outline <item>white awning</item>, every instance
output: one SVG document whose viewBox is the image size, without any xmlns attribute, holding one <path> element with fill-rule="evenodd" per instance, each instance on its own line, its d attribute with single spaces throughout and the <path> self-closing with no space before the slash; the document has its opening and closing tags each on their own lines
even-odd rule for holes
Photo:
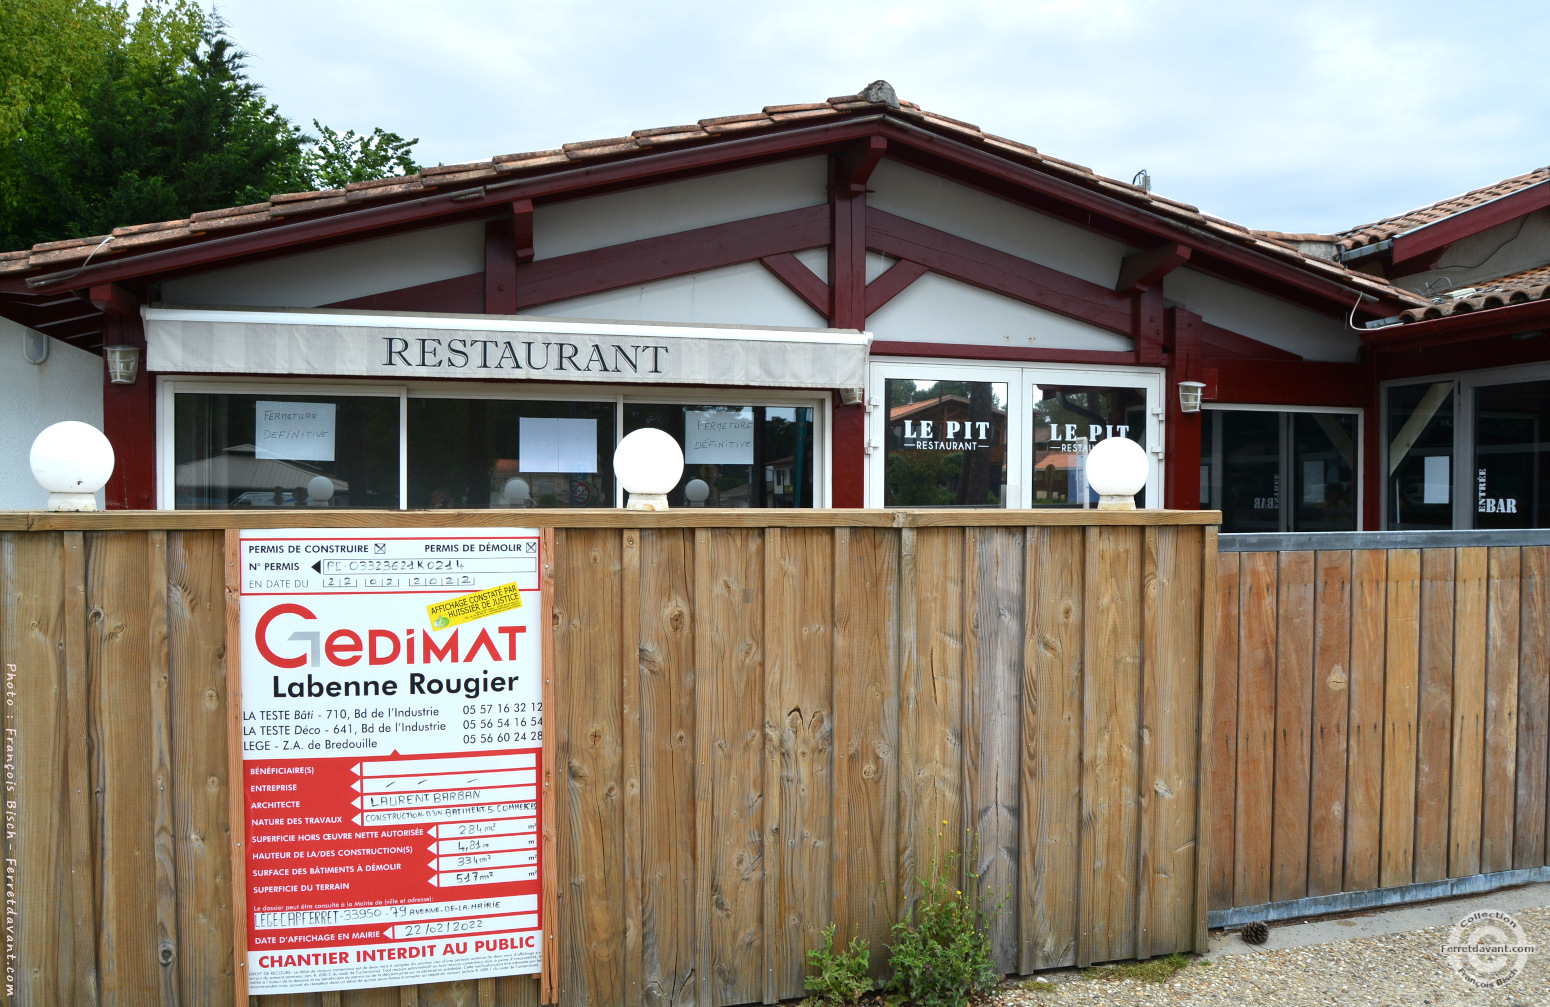
<svg viewBox="0 0 1550 1007">
<path fill-rule="evenodd" d="M 347 376 L 399 380 L 430 378 L 654 384 L 710 384 L 753 387 L 863 389 L 871 334 L 854 330 L 745 328 L 704 325 L 660 325 L 475 315 L 418 315 L 409 313 L 311 309 L 256 310 L 150 307 L 143 309 L 147 342 L 146 369 L 152 372 L 305 376 Z"/>
</svg>

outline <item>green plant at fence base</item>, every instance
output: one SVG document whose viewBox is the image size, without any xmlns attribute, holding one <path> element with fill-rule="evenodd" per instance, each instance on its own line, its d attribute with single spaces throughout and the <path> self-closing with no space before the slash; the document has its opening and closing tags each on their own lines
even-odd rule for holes
<svg viewBox="0 0 1550 1007">
<path fill-rule="evenodd" d="M 987 993 L 999 983 L 1001 976 L 992 958 L 987 926 L 1002 909 L 1002 901 L 988 905 L 982 901 L 979 873 L 967 870 L 963 890 L 955 887 L 962 855 L 955 851 L 938 858 L 942 836 L 938 834 L 926 878 L 919 879 L 922 890 L 916 905 L 904 920 L 894 926 L 895 939 L 889 960 L 894 972 L 886 986 L 903 1000 L 920 1007 L 963 1007 L 971 997 Z M 969 864 L 978 861 L 978 836 L 970 834 Z"/>
<path fill-rule="evenodd" d="M 806 988 L 812 994 L 803 1002 L 811 1007 L 822 1004 L 827 1005 L 853 1004 L 872 989 L 873 983 L 869 975 L 870 953 L 867 943 L 856 934 L 845 949 L 836 951 L 834 944 L 837 925 L 832 923 L 822 931 L 824 947 L 807 950 L 808 964 L 818 972 L 806 978 Z"/>
<path fill-rule="evenodd" d="M 1170 980 L 1180 971 L 1194 964 L 1209 965 L 1208 961 L 1181 953 L 1175 953 L 1142 961 L 1126 962 L 1083 969 L 1080 974 L 1082 978 L 1115 981 L 1131 979 L 1152 983 L 1161 983 Z"/>
</svg>

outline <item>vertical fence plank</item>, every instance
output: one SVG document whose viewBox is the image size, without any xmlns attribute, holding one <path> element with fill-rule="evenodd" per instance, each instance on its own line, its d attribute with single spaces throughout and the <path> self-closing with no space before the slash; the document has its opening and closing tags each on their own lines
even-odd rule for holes
<svg viewBox="0 0 1550 1007">
<path fill-rule="evenodd" d="M 1385 682 L 1380 883 L 1384 888 L 1412 883 L 1415 832 L 1417 735 L 1416 731 L 1419 679 L 1420 584 L 1421 566 L 1419 549 L 1390 550 L 1387 580 L 1387 642 L 1385 654 Z"/>
<path fill-rule="evenodd" d="M 1157 824 L 1154 820 L 1158 754 L 1157 747 L 1161 717 L 1159 705 L 1159 623 L 1157 597 L 1159 590 L 1159 531 L 1155 526 L 1143 529 L 1140 605 L 1139 720 L 1138 750 L 1135 931 L 1133 953 L 1138 960 L 1152 955 L 1152 890 Z"/>
<path fill-rule="evenodd" d="M 697 671 L 696 685 L 712 680 L 707 747 L 711 790 L 709 847 L 700 854 L 708 859 L 708 904 L 701 904 L 709 919 L 711 1004 L 746 1004 L 764 998 L 764 943 L 769 937 L 763 918 L 763 887 L 765 882 L 764 817 L 764 655 L 762 590 L 764 579 L 764 537 L 758 530 L 712 529 L 704 542 L 706 584 L 696 584 L 696 641 L 705 636 L 707 663 Z"/>
<path fill-rule="evenodd" d="M 1150 954 L 1167 954 L 1195 947 L 1197 871 L 1203 869 L 1196 852 L 1202 848 L 1197 831 L 1197 812 L 1202 794 L 1198 773 L 1203 730 L 1209 732 L 1208 711 L 1202 709 L 1202 653 L 1203 609 L 1210 612 L 1200 592 L 1204 533 L 1200 528 L 1158 528 L 1155 635 L 1155 651 L 1146 658 L 1148 680 L 1156 712 L 1152 720 L 1153 772 L 1141 780 L 1142 793 L 1151 792 L 1153 829 L 1151 861 Z"/>
<path fill-rule="evenodd" d="M 1329 551 L 1316 553 L 1316 607 L 1314 653 L 1314 696 L 1308 870 L 1308 895 L 1313 896 L 1340 892 L 1345 855 L 1348 716 L 1350 701 L 1349 678 L 1351 642 L 1351 553 L 1343 551 Z"/>
<path fill-rule="evenodd" d="M 1437 881 L 1447 876 L 1450 783 L 1455 594 L 1455 549 L 1449 548 L 1423 550 L 1422 560 L 1419 697 L 1417 720 L 1416 816 L 1415 833 L 1414 881 Z"/>
<path fill-rule="evenodd" d="M 1546 863 L 1547 736 L 1550 732 L 1550 640 L 1545 639 L 1550 630 L 1550 599 L 1546 599 L 1550 576 L 1550 547 L 1530 546 L 1522 549 L 1521 580 L 1521 611 L 1516 792 L 1516 824 L 1514 830 L 1514 868 L 1538 867 Z"/>
<path fill-rule="evenodd" d="M 907 757 L 901 784 L 904 852 L 901 867 L 904 874 L 905 907 L 912 907 L 918 894 L 918 879 L 928 877 L 933 857 L 940 862 L 951 852 L 964 850 L 964 824 L 961 810 L 963 755 L 962 737 L 964 532 L 962 528 L 919 528 L 915 533 L 913 572 L 914 642 L 915 661 L 904 668 L 901 719 Z"/>
<path fill-rule="evenodd" d="M 1488 626 L 1486 640 L 1485 750 L 1482 794 L 1481 871 L 1492 872 L 1512 869 L 1516 790 L 1517 712 L 1520 646 L 1519 633 L 1521 611 L 1520 596 L 1521 553 L 1519 547 L 1499 547 L 1488 550 Z"/>
<path fill-rule="evenodd" d="M 895 918 L 898 891 L 899 705 L 897 638 L 898 533 L 890 529 L 835 529 L 834 628 L 834 915 L 841 939 L 856 934 L 869 943 L 874 978 L 885 973 L 885 945 Z"/>
<path fill-rule="evenodd" d="M 641 788 L 642 775 L 641 672 L 641 529 L 627 528 L 621 534 L 620 592 L 618 614 L 623 792 L 622 796 L 623 916 L 623 961 L 622 988 L 628 1003 L 637 1004 L 642 1001 L 643 952 L 642 947 L 642 861 L 644 842 Z M 481 1004 L 485 994 L 485 986 L 480 986 Z"/>
<path fill-rule="evenodd" d="M 556 561 L 556 680 L 560 696 L 586 697 L 586 702 L 564 702 L 555 714 L 561 728 L 557 746 L 559 801 L 566 805 L 560 845 L 561 872 L 560 931 L 565 942 L 561 963 L 561 1003 L 609 1005 L 622 1002 L 623 911 L 623 782 L 619 630 L 615 621 L 620 602 L 621 534 L 618 530 L 570 529 L 565 534 Z M 433 1003 L 429 989 L 421 989 L 424 1002 Z M 453 991 L 437 991 L 444 998 Z"/>
<path fill-rule="evenodd" d="M 1238 725 L 1234 903 L 1241 906 L 1270 902 L 1271 880 L 1271 824 L 1273 816 L 1275 724 L 1275 658 L 1277 643 L 1277 553 L 1246 553 L 1242 555 L 1240 582 Z"/>
<path fill-rule="evenodd" d="M 1213 910 L 1234 906 L 1234 867 L 1237 775 L 1240 569 L 1241 553 L 1218 553 L 1215 597 L 1216 617 L 1210 631 L 1214 633 L 1214 686 L 1212 746 L 1205 758 L 1212 771 L 1209 876 L 1209 905 Z"/>
<path fill-rule="evenodd" d="M 1347 771 L 1347 823 L 1343 888 L 1348 891 L 1374 889 L 1379 883 L 1384 725 L 1385 657 L 1387 642 L 1387 551 L 1365 549 L 1352 554 L 1352 633 Z"/>
<path fill-rule="evenodd" d="M 69 561 L 63 535 L 57 533 L 11 533 L 0 535 L 0 574 L 5 578 L 0 599 L 0 670 L 10 701 L 4 706 L 7 743 L 15 776 L 6 798 L 14 803 L 15 831 L 2 830 L 6 857 L 16 865 L 14 934 L 21 1003 L 70 1004 L 95 1002 L 90 879 L 89 871 L 72 871 L 75 840 L 90 837 L 86 822 L 74 832 L 70 827 L 77 801 L 84 805 L 88 791 L 84 763 L 79 770 L 79 796 L 73 760 L 85 757 L 84 730 L 78 740 L 70 733 L 70 670 L 67 659 L 67 571 L 83 577 L 83 566 Z M 74 897 L 76 885 L 85 882 L 87 890 L 79 904 Z M 84 926 L 85 946 L 76 935 Z M 89 913 L 83 918 L 77 915 L 78 906 Z M 79 684 L 84 694 L 84 673 Z"/>
<path fill-rule="evenodd" d="M 173 742 L 177 753 L 171 783 L 175 859 L 178 882 L 178 942 L 176 956 L 182 1001 L 190 1005 L 224 1003 L 234 990 L 232 831 L 243 823 L 229 819 L 230 792 L 240 782 L 232 779 L 228 756 L 228 703 L 224 587 L 224 544 L 221 532 L 172 532 L 167 541 L 168 673 Z"/>
<path fill-rule="evenodd" d="M 153 822 L 156 907 L 155 957 L 161 1005 L 177 1005 L 181 1000 L 178 978 L 178 896 L 173 811 L 173 719 L 169 672 L 169 600 L 167 532 L 159 530 L 146 533 L 147 665 L 150 688 Z"/>
<path fill-rule="evenodd" d="M 978 873 L 982 895 L 994 901 L 1006 900 L 987 927 L 997 970 L 1010 973 L 1018 969 L 1019 870 L 1020 735 L 1024 617 L 1025 542 L 1022 529 L 970 529 L 966 561 L 966 608 L 968 615 L 965 663 L 966 699 L 964 706 L 965 763 L 974 766 L 974 784 L 965 788 L 967 822 L 977 835 L 978 860 L 969 867 Z"/>
<path fill-rule="evenodd" d="M 541 897 L 541 922 L 543 926 L 543 945 L 540 964 L 539 986 L 541 1003 L 550 1004 L 558 1002 L 560 981 L 559 950 L 559 880 L 562 874 L 559 838 L 562 826 L 563 805 L 558 799 L 558 782 L 564 778 L 559 772 L 558 741 L 562 726 L 556 701 L 558 689 L 556 674 L 558 627 L 555 600 L 555 579 L 558 536 L 554 528 L 542 528 L 540 532 L 540 586 L 541 689 L 545 728 L 541 748 L 542 790 L 540 796 L 541 859 L 552 880 L 543 886 Z M 419 1007 L 415 987 L 400 987 L 401 1007 Z"/>
<path fill-rule="evenodd" d="M 1278 902 L 1307 896 L 1307 862 L 1309 843 L 1309 816 L 1313 690 L 1314 612 L 1314 553 L 1301 551 L 1279 553 L 1277 600 L 1274 789 L 1271 843 L 1272 856 L 1271 899 Z"/>
<path fill-rule="evenodd" d="M 694 615 L 690 599 L 689 577 L 693 569 L 692 533 L 678 529 L 651 529 L 641 531 L 638 651 L 641 729 L 641 896 L 642 1002 L 649 1007 L 674 1007 L 693 1002 L 694 952 L 695 802 Z"/>
<path fill-rule="evenodd" d="M 767 915 L 767 1001 L 796 998 L 804 994 L 807 950 L 821 946 L 821 930 L 831 922 L 832 875 L 833 721 L 833 532 L 826 529 L 768 529 L 765 560 L 766 705 L 765 728 L 770 756 L 766 763 L 776 774 L 779 802 L 775 829 L 767 831 L 765 840 L 766 906 L 774 892 L 775 915 Z M 767 801 L 775 795 L 767 785 Z M 836 935 L 836 944 L 849 939 Z"/>
<path fill-rule="evenodd" d="M 1485 735 L 1486 654 L 1488 634 L 1487 601 L 1487 550 L 1483 548 L 1462 548 L 1457 551 L 1452 716 L 1451 780 L 1448 870 L 1449 876 L 1458 877 L 1480 873 L 1483 766 Z"/>
<path fill-rule="evenodd" d="M 1021 874 L 1022 972 L 1073 964 L 1077 961 L 1079 858 L 1083 676 L 1084 531 L 1079 528 L 1037 528 L 1028 531 L 1025 620 L 1028 628 L 1023 665 L 1022 762 Z"/>
<path fill-rule="evenodd" d="M 1221 597 L 1217 581 L 1221 569 L 1218 560 L 1219 533 L 1216 526 L 1203 529 L 1200 545 L 1200 619 L 1198 716 L 1201 727 L 1196 763 L 1196 802 L 1193 919 L 1193 950 L 1203 955 L 1209 948 L 1208 915 L 1211 902 L 1209 869 L 1213 858 L 1221 848 L 1216 846 L 1211 821 L 1215 791 L 1212 767 L 1212 754 L 1218 747 L 1216 648 L 1220 620 L 1216 607 Z"/>
<path fill-rule="evenodd" d="M 1083 807 L 1083 880 L 1092 961 L 1132 957 L 1135 949 L 1139 765 L 1139 680 L 1141 668 L 1141 570 L 1143 546 L 1141 529 L 1130 527 L 1089 528 L 1086 555 L 1084 666 Z"/>
<path fill-rule="evenodd" d="M 157 901 L 154 827 L 157 799 L 153 789 L 152 685 L 146 659 L 150 645 L 147 629 L 150 613 L 147 596 L 148 544 L 145 533 L 104 532 L 87 537 L 87 660 L 93 674 L 91 707 L 92 771 L 96 795 L 94 868 L 100 877 L 98 951 L 101 986 L 106 999 L 145 1004 L 155 1000 L 161 983 L 154 938 Z"/>
</svg>

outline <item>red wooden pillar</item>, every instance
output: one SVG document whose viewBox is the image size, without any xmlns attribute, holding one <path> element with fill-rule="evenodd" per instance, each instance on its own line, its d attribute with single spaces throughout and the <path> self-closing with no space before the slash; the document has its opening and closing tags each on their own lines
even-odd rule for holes
<svg viewBox="0 0 1550 1007">
<path fill-rule="evenodd" d="M 1165 373 L 1165 466 L 1164 507 L 1192 510 L 1201 508 L 1199 482 L 1202 457 L 1202 417 L 1200 412 L 1184 413 L 1180 406 L 1178 383 L 1184 380 L 1203 380 L 1201 322 L 1200 316 L 1179 307 L 1166 310 L 1166 341 L 1171 350 Z"/>
<path fill-rule="evenodd" d="M 533 239 L 532 204 L 530 200 L 519 200 L 511 205 L 509 214 L 486 223 L 485 238 L 485 284 L 484 309 L 486 314 L 517 314 L 518 265 L 532 261 L 534 256 Z"/>
<path fill-rule="evenodd" d="M 881 137 L 871 137 L 856 149 L 831 157 L 831 234 L 829 269 L 831 296 L 830 325 L 835 328 L 864 329 L 866 322 L 865 294 L 866 280 L 866 182 L 887 144 Z M 863 404 L 845 405 L 836 394 L 833 407 L 832 456 L 832 506 L 839 508 L 857 508 L 865 506 L 866 416 Z"/>
<path fill-rule="evenodd" d="M 156 505 L 156 428 L 154 380 L 144 367 L 145 338 L 142 320 L 137 310 L 128 314 L 105 314 L 104 345 L 127 345 L 140 347 L 141 364 L 133 384 L 112 384 L 103 369 L 103 429 L 115 453 L 115 468 L 103 492 L 108 509 L 154 509 Z"/>
</svg>

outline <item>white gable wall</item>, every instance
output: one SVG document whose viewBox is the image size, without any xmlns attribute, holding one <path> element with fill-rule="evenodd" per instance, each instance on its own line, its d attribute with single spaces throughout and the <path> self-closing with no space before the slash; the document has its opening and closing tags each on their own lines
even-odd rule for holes
<svg viewBox="0 0 1550 1007">
<path fill-rule="evenodd" d="M 535 259 L 545 259 L 611 245 L 827 203 L 827 158 L 816 156 L 534 207 Z"/>
<path fill-rule="evenodd" d="M 1114 350 L 1129 351 L 1133 341 L 1126 337 L 938 274 L 926 273 L 868 318 L 867 326 L 876 339 L 1046 349 Z"/>
<path fill-rule="evenodd" d="M 163 281 L 160 300 L 169 304 L 238 306 L 311 307 L 484 271 L 484 223 L 471 222 L 425 229 Z"/>
<path fill-rule="evenodd" d="M 104 369 L 103 358 L 56 340 L 50 340 L 49 356 L 42 365 L 30 364 L 23 356 L 23 335 L 28 329 L 7 319 L 0 318 L 0 472 L 8 477 L 0 481 L 0 509 L 43 509 L 48 496 L 32 477 L 29 457 L 32 441 L 45 427 L 62 420 L 78 420 L 102 429 L 102 389 Z M 102 493 L 98 493 L 98 505 L 102 507 Z"/>
<path fill-rule="evenodd" d="M 1395 279 L 1395 284 L 1420 293 L 1431 283 L 1436 293 L 1465 288 L 1503 276 L 1550 263 L 1550 208 L 1499 225 L 1458 241 L 1444 251 L 1435 269 Z"/>
<path fill-rule="evenodd" d="M 1163 288 L 1166 301 L 1200 315 L 1204 321 L 1299 355 L 1309 360 L 1343 362 L 1356 361 L 1360 345 L 1360 335 L 1348 327 L 1344 319 L 1336 319 L 1188 268 L 1179 268 L 1165 277 Z"/>
<path fill-rule="evenodd" d="M 1117 281 L 1122 257 L 1134 251 L 1123 244 L 1011 202 L 885 158 L 877 167 L 869 183 L 868 205 L 1111 288 Z"/>
<path fill-rule="evenodd" d="M 828 322 L 756 261 L 536 306 L 525 310 L 524 314 L 549 317 L 619 321 L 769 326 L 787 328 L 824 328 Z"/>
</svg>

